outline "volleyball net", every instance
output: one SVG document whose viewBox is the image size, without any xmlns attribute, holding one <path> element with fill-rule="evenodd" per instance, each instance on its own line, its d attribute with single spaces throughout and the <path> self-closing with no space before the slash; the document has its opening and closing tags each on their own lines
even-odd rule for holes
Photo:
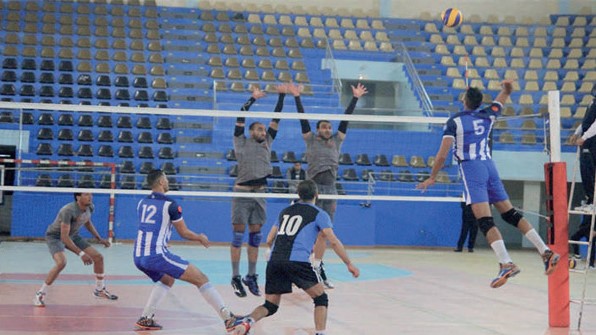
<svg viewBox="0 0 596 335">
<path fill-rule="evenodd" d="M 342 147 L 338 177 L 339 195 L 321 195 L 321 197 L 349 201 L 459 201 L 461 197 L 461 185 L 456 166 L 450 161 L 440 174 L 437 185 L 424 194 L 414 188 L 416 184 L 428 177 L 440 142 L 442 125 L 447 119 L 396 115 L 378 115 L 362 114 L 344 115 L 342 106 L 312 109 L 305 103 L 306 114 L 297 114 L 293 97 L 286 96 L 283 113 L 270 112 L 277 99 L 277 94 L 271 94 L 252 105 L 251 111 L 162 108 L 149 108 L 0 102 L 0 108 L 13 114 L 18 122 L 3 128 L 12 131 L 17 141 L 18 151 L 14 185 L 2 185 L 2 191 L 36 191 L 40 187 L 49 187 L 58 192 L 69 192 L 81 188 L 93 188 L 95 193 L 146 194 L 148 189 L 144 177 L 151 169 L 160 168 L 168 174 L 174 195 L 206 197 L 243 197 L 247 194 L 230 192 L 234 181 L 237 162 L 234 154 L 232 141 L 236 117 L 245 117 L 248 124 L 258 121 L 267 125 L 272 118 L 280 119 L 278 134 L 272 145 L 271 161 L 273 172 L 269 179 L 269 193 L 249 197 L 294 198 L 289 192 L 291 181 L 287 177 L 287 172 L 295 162 L 301 162 L 306 170 L 308 165 L 304 157 L 305 147 L 298 119 L 307 119 L 315 133 L 317 120 L 330 120 L 335 131 L 340 120 L 350 121 L 346 138 Z M 100 165 L 108 163 L 114 165 L 114 187 L 109 187 L 108 174 L 100 175 L 88 170 L 90 163 Z M 237 98 L 238 109 L 250 95 L 246 94 Z M 36 166 L 23 167 L 24 161 L 35 162 Z M 74 172 L 70 177 L 62 176 L 67 168 Z M 44 171 L 49 162 L 52 173 Z"/>
</svg>

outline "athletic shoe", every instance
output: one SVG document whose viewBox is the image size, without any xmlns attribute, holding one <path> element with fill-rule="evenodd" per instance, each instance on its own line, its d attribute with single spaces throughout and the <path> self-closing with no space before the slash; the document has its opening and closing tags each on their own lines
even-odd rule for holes
<svg viewBox="0 0 596 335">
<path fill-rule="evenodd" d="M 152 315 L 149 319 L 149 317 L 145 317 L 143 316 L 135 323 L 136 327 L 141 330 L 161 330 L 162 326 L 155 322 Z"/>
<path fill-rule="evenodd" d="M 251 323 L 247 316 L 234 316 L 224 322 L 226 330 L 229 335 L 245 335 L 250 333 Z"/>
<path fill-rule="evenodd" d="M 234 290 L 234 293 L 239 297 L 246 297 L 247 295 L 245 290 L 242 284 L 241 276 L 237 275 L 239 276 L 234 276 L 231 281 L 231 284 Z"/>
<path fill-rule="evenodd" d="M 500 270 L 497 277 L 492 281 L 490 285 L 492 288 L 496 288 L 500 287 L 506 283 L 508 279 L 509 278 L 513 277 L 519 273 L 521 271 L 514 263 L 510 262 L 511 263 L 504 264 L 500 264 Z"/>
<path fill-rule="evenodd" d="M 100 298 L 111 300 L 117 300 L 118 298 L 119 297 L 113 294 L 111 294 L 105 287 L 101 290 L 95 289 L 93 294 L 94 294 L 95 297 Z"/>
<path fill-rule="evenodd" d="M 545 275 L 549 275 L 554 272 L 558 264 L 558 262 L 560 258 L 559 254 L 555 253 L 550 250 L 546 250 L 542 256 L 543 261 L 545 266 Z"/>
<path fill-rule="evenodd" d="M 461 248 L 457 248 L 452 251 L 456 252 L 462 252 L 462 249 Z"/>
<path fill-rule="evenodd" d="M 258 284 L 257 280 L 258 278 L 258 274 L 253 274 L 255 275 L 246 275 L 242 280 L 243 283 L 248 287 L 250 292 L 254 295 L 257 296 L 261 296 L 261 293 Z"/>
<path fill-rule="evenodd" d="M 41 307 L 45 307 L 45 293 L 40 291 L 36 292 L 33 302 L 34 306 Z"/>
</svg>

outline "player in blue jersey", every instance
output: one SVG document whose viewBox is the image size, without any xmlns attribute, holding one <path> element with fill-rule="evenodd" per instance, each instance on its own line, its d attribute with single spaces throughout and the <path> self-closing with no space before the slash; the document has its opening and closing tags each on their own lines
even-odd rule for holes
<svg viewBox="0 0 596 335">
<path fill-rule="evenodd" d="M 255 308 L 249 316 L 239 319 L 234 324 L 237 328 L 246 327 L 245 335 L 249 332 L 253 323 L 263 318 L 273 315 L 278 310 L 282 294 L 291 293 L 293 284 L 302 289 L 312 298 L 315 306 L 314 315 L 316 335 L 324 335 L 326 326 L 328 299 L 321 279 L 309 261 L 310 254 L 320 231 L 328 241 L 335 252 L 346 265 L 349 272 L 355 277 L 359 277 L 359 269 L 351 263 L 350 259 L 341 242 L 334 233 L 329 215 L 323 210 L 314 204 L 318 194 L 316 183 L 310 179 L 298 183 L 297 191 L 301 200 L 283 210 L 268 236 L 267 243 L 272 249 L 266 271 L 265 298 L 265 303 Z"/>
<path fill-rule="evenodd" d="M 495 225 L 492 215 L 490 205 L 494 205 L 500 213 L 504 221 L 518 228 L 524 236 L 529 239 L 542 256 L 545 267 L 545 274 L 550 275 L 556 269 L 560 256 L 549 249 L 529 222 L 512 205 L 501 181 L 491 156 L 489 145 L 489 135 L 495 121 L 512 90 L 512 82 L 506 79 L 502 84 L 502 90 L 491 105 L 486 108 L 481 108 L 483 93 L 478 88 L 468 88 L 463 98 L 464 110 L 449 118 L 445 126 L 442 142 L 438 152 L 429 178 L 416 186 L 423 190 L 435 183 L 435 178 L 443 166 L 451 148 L 454 156 L 458 163 L 464 186 L 465 198 L 466 203 L 472 205 L 472 209 L 481 230 L 500 262 L 500 269 L 498 275 L 491 283 L 490 287 L 497 288 L 505 284 L 508 279 L 518 274 L 520 270 L 513 262 L 508 253 L 499 230 Z"/>
<path fill-rule="evenodd" d="M 169 188 L 169 183 L 165 174 L 160 170 L 152 170 L 147 177 L 147 182 L 153 192 L 147 197 L 139 201 L 137 208 L 138 218 L 138 231 L 136 240 L 134 244 L 134 262 L 137 268 L 143 272 L 156 283 L 146 304 L 142 314 L 136 324 L 139 329 L 146 330 L 157 330 L 163 328 L 152 318 L 158 306 L 165 297 L 177 278 L 183 280 L 196 286 L 203 297 L 222 319 L 228 331 L 234 331 L 235 317 L 225 305 L 222 298 L 209 281 L 208 277 L 192 264 L 169 251 L 168 242 L 174 227 L 180 236 L 186 239 L 198 242 L 206 247 L 210 246 L 206 234 L 198 234 L 190 230 L 186 225 L 182 215 L 182 209 L 174 200 L 165 195 Z"/>
</svg>

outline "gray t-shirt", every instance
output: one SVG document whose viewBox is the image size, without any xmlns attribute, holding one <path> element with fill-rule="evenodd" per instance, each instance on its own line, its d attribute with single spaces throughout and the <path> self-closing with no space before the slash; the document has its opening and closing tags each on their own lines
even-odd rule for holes
<svg viewBox="0 0 596 335">
<path fill-rule="evenodd" d="M 239 136 L 234 136 L 233 142 L 234 148 L 238 163 L 238 175 L 236 179 L 236 184 L 244 183 L 253 180 L 262 179 L 272 174 L 272 167 L 270 162 L 271 152 L 271 146 L 273 139 L 271 135 L 267 131 L 266 139 L 260 143 L 251 137 L 247 138 L 245 135 Z"/>
<path fill-rule="evenodd" d="M 70 229 L 69 236 L 74 236 L 78 233 L 82 225 L 90 221 L 92 213 L 94 209 L 93 205 L 89 206 L 86 211 L 82 211 L 76 202 L 74 201 L 61 208 L 52 224 L 46 229 L 46 235 L 52 236 L 60 239 L 61 223 L 65 223 L 70 225 Z"/>
<path fill-rule="evenodd" d="M 318 174 L 322 172 L 329 171 L 336 177 L 338 168 L 340 151 L 343 140 L 339 138 L 338 133 L 332 135 L 330 139 L 326 140 L 312 133 L 309 137 L 305 139 L 306 145 L 306 159 L 308 163 L 307 178 L 312 179 Z"/>
</svg>

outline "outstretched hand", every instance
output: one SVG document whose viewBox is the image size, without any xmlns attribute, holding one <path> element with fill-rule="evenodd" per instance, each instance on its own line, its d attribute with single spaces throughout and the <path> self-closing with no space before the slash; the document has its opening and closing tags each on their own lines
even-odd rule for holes
<svg viewBox="0 0 596 335">
<path fill-rule="evenodd" d="M 513 90 L 513 84 L 512 86 L 513 80 L 509 79 L 508 79 L 501 81 L 501 85 L 503 89 L 503 90 L 510 94 Z"/>
<path fill-rule="evenodd" d="M 199 234 L 198 242 L 202 244 L 205 248 L 207 248 L 211 245 L 210 244 L 208 237 L 204 234 L 203 233 Z"/>
<path fill-rule="evenodd" d="M 369 93 L 368 92 L 365 86 L 360 83 L 359 82 L 355 88 L 352 84 L 351 86 L 353 94 L 354 97 L 359 98 L 365 94 Z"/>
<path fill-rule="evenodd" d="M 99 242 L 100 244 L 104 245 L 105 248 L 109 248 L 111 245 L 111 244 L 108 240 L 104 239 L 100 239 Z"/>
<path fill-rule="evenodd" d="M 435 183 L 435 179 L 433 178 L 428 178 L 422 182 L 418 184 L 417 183 L 416 189 L 419 189 L 424 193 L 428 187 L 434 185 Z"/>
<path fill-rule="evenodd" d="M 297 85 L 292 82 L 285 84 L 288 93 L 289 93 L 296 97 L 296 96 L 300 96 L 301 89 L 300 86 Z"/>
<path fill-rule="evenodd" d="M 285 84 L 280 84 L 275 87 L 277 92 L 280 94 L 284 94 L 288 93 L 288 91 L 287 84 L 283 83 Z"/>
<path fill-rule="evenodd" d="M 254 87 L 252 94 L 252 97 L 256 100 L 265 96 L 267 94 L 261 90 L 257 87 Z"/>
<path fill-rule="evenodd" d="M 358 278 L 360 274 L 360 272 L 358 268 L 354 265 L 351 263 L 350 263 L 346 266 L 348 267 L 348 271 L 352 274 L 354 278 Z"/>
</svg>

